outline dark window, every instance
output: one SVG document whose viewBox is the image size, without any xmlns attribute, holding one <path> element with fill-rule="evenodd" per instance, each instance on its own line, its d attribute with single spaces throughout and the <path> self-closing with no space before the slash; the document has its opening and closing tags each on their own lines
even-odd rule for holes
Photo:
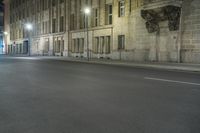
<svg viewBox="0 0 200 133">
<path fill-rule="evenodd" d="M 118 38 L 118 49 L 121 50 L 121 49 L 125 49 L 125 35 L 119 35 Z"/>
<path fill-rule="evenodd" d="M 108 24 L 112 24 L 112 5 L 108 5 Z"/>
<path fill-rule="evenodd" d="M 74 30 L 75 26 L 74 22 L 75 24 L 74 19 L 74 14 L 71 14 L 70 17 L 70 29 L 73 30 Z"/>
<path fill-rule="evenodd" d="M 56 19 L 53 19 L 52 26 L 52 32 L 55 33 L 56 31 Z"/>
<path fill-rule="evenodd" d="M 64 0 L 60 0 L 60 3 L 64 3 Z"/>
<path fill-rule="evenodd" d="M 56 0 L 52 0 L 52 6 L 55 6 L 56 4 Z"/>
<path fill-rule="evenodd" d="M 60 32 L 63 32 L 64 30 L 64 16 L 61 16 L 60 19 Z"/>
</svg>

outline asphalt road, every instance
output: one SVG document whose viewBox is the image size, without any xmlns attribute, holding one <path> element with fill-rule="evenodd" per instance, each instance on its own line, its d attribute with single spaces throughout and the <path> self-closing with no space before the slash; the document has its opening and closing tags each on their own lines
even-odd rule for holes
<svg viewBox="0 0 200 133">
<path fill-rule="evenodd" d="M 80 63 L 76 62 L 49 60 L 46 59 L 40 60 L 33 58 L 23 58 L 19 59 L 11 58 L 0 58 L 0 133 L 200 133 L 200 74 L 151 69 L 94 64 Z"/>
</svg>

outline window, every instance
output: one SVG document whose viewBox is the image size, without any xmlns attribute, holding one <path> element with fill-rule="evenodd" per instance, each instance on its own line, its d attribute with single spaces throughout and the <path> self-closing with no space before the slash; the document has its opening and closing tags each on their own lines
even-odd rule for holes
<svg viewBox="0 0 200 133">
<path fill-rule="evenodd" d="M 106 24 L 110 25 L 110 24 L 114 23 L 112 22 L 113 20 L 112 21 L 113 17 L 112 19 L 113 13 L 113 6 L 111 4 L 107 4 L 106 7 Z"/>
<path fill-rule="evenodd" d="M 44 35 L 45 31 L 45 22 L 42 22 L 42 32 Z"/>
<path fill-rule="evenodd" d="M 89 3 L 88 0 L 86 0 L 86 5 L 90 4 Z"/>
<path fill-rule="evenodd" d="M 95 44 L 93 48 L 94 53 L 96 53 L 97 54 L 99 50 L 98 51 L 99 45 L 99 37 L 95 37 Z"/>
<path fill-rule="evenodd" d="M 71 49 L 72 53 L 75 53 L 75 51 L 76 39 L 73 39 Z"/>
<path fill-rule="evenodd" d="M 108 5 L 108 24 L 112 24 L 112 5 Z"/>
<path fill-rule="evenodd" d="M 58 42 L 57 38 L 54 38 L 54 53 L 58 53 Z"/>
<path fill-rule="evenodd" d="M 73 52 L 71 53 L 84 53 L 84 39 L 82 38 L 75 38 L 77 39 L 73 39 L 71 51 Z"/>
<path fill-rule="evenodd" d="M 48 33 L 49 33 L 49 21 L 46 21 L 45 24 L 45 30 L 46 28 L 45 32 Z"/>
<path fill-rule="evenodd" d="M 46 5 L 45 2 L 45 0 L 42 0 L 41 2 L 42 10 L 44 10 Z"/>
<path fill-rule="evenodd" d="M 84 53 L 84 39 L 83 38 L 79 38 L 79 53 Z"/>
<path fill-rule="evenodd" d="M 52 26 L 52 32 L 55 33 L 56 31 L 56 19 L 53 19 Z"/>
<path fill-rule="evenodd" d="M 99 13 L 98 9 L 94 9 L 94 26 L 98 26 L 99 17 L 97 16 L 99 16 L 98 12 Z"/>
<path fill-rule="evenodd" d="M 64 50 L 64 40 L 62 36 L 61 41 L 61 52 L 65 51 Z"/>
<path fill-rule="evenodd" d="M 79 39 L 76 39 L 75 48 L 75 52 L 78 53 L 79 53 Z"/>
<path fill-rule="evenodd" d="M 102 36 L 100 37 L 95 37 L 95 42 L 93 46 L 93 52 L 96 54 L 109 54 L 110 52 L 110 47 L 111 37 L 109 36 Z"/>
<path fill-rule="evenodd" d="M 86 28 L 85 27 L 85 17 L 83 13 L 81 13 L 80 16 L 80 29 Z"/>
<path fill-rule="evenodd" d="M 60 2 L 60 4 L 64 3 L 64 0 L 60 0 L 59 4 Z"/>
<path fill-rule="evenodd" d="M 110 53 L 110 46 L 111 38 L 110 40 L 111 37 L 110 36 L 106 36 L 105 50 L 105 53 L 108 54 Z"/>
<path fill-rule="evenodd" d="M 40 2 L 37 2 L 37 12 L 40 12 Z"/>
<path fill-rule="evenodd" d="M 56 51 L 57 53 L 61 53 L 60 52 L 61 40 L 59 40 L 61 39 L 57 40 Z"/>
<path fill-rule="evenodd" d="M 61 16 L 60 19 L 60 32 L 63 32 L 64 30 L 64 16 Z"/>
<path fill-rule="evenodd" d="M 104 37 L 100 37 L 100 46 L 99 51 L 100 49 L 100 54 L 103 54 L 104 52 Z"/>
<path fill-rule="evenodd" d="M 52 6 L 55 6 L 56 4 L 56 0 L 53 0 L 52 2 Z"/>
<path fill-rule="evenodd" d="M 75 21 L 74 23 L 75 18 L 73 17 L 76 15 L 72 14 L 70 16 L 70 29 L 73 30 L 75 29 L 75 23 L 74 25 Z"/>
<path fill-rule="evenodd" d="M 16 54 L 18 54 L 18 44 L 16 44 Z"/>
<path fill-rule="evenodd" d="M 125 1 L 124 0 L 120 0 L 119 3 L 119 17 L 121 17 L 125 16 Z"/>
<path fill-rule="evenodd" d="M 41 23 L 38 23 L 38 24 L 37 28 L 38 26 L 37 35 L 41 34 Z"/>
<path fill-rule="evenodd" d="M 20 53 L 22 53 L 22 44 L 20 44 Z"/>
<path fill-rule="evenodd" d="M 118 49 L 120 50 L 125 49 L 125 35 L 119 35 L 118 38 Z"/>
<path fill-rule="evenodd" d="M 45 53 L 48 53 L 49 49 L 49 39 L 47 39 L 49 38 L 45 39 L 44 50 Z"/>
</svg>

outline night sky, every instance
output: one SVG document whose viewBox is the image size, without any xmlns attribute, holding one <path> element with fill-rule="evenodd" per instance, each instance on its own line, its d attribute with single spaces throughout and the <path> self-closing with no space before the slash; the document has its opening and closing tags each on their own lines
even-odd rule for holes
<svg viewBox="0 0 200 133">
<path fill-rule="evenodd" d="M 0 4 L 0 12 L 3 12 L 4 11 L 3 6 L 4 8 L 2 1 L 3 0 L 0 0 L 1 1 Z M 3 26 L 3 17 L 0 16 L 0 26 Z"/>
</svg>

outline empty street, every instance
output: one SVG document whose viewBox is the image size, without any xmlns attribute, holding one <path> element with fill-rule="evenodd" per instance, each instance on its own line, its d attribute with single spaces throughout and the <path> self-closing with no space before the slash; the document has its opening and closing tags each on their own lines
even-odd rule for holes
<svg viewBox="0 0 200 133">
<path fill-rule="evenodd" d="M 0 57 L 0 133 L 200 133 L 200 73 L 194 73 L 171 71 L 154 69 L 97 64 L 46 59 L 42 59 L 35 57 L 30 58 Z"/>
</svg>

